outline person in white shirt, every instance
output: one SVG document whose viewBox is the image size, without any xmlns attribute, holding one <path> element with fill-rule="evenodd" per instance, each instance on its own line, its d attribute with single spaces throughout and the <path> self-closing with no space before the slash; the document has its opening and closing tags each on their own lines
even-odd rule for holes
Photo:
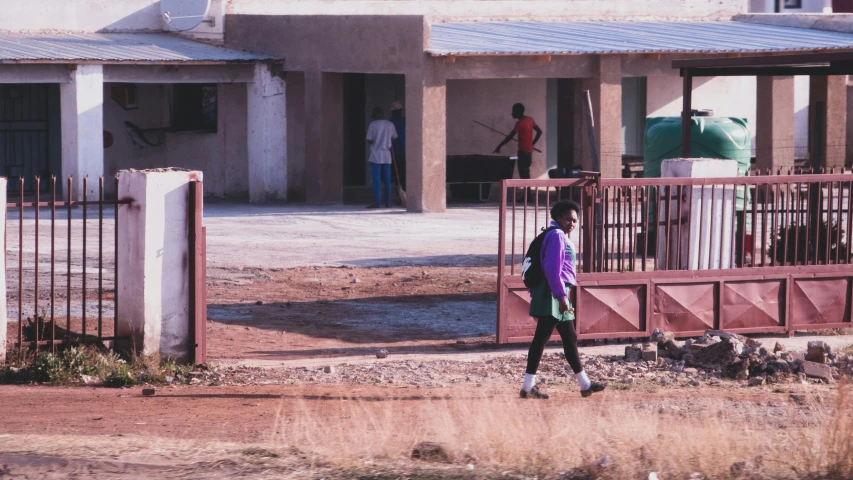
<svg viewBox="0 0 853 480">
<path fill-rule="evenodd" d="M 382 203 L 383 183 L 385 187 L 385 207 L 391 207 L 391 165 L 392 161 L 391 154 L 392 141 L 398 137 L 394 124 L 384 118 L 384 110 L 380 107 L 375 107 L 372 112 L 373 121 L 369 125 L 366 138 L 370 148 L 370 155 L 368 161 L 371 167 L 373 193 L 375 202 L 366 208 L 380 208 Z"/>
</svg>

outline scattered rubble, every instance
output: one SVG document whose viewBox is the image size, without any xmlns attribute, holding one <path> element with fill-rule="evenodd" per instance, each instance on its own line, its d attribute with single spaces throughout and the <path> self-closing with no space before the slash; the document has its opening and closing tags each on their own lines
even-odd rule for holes
<svg viewBox="0 0 853 480">
<path fill-rule="evenodd" d="M 431 461 L 446 462 L 450 461 L 450 457 L 441 443 L 424 441 L 419 443 L 414 446 L 411 454 L 411 458 L 427 461 Z"/>
</svg>

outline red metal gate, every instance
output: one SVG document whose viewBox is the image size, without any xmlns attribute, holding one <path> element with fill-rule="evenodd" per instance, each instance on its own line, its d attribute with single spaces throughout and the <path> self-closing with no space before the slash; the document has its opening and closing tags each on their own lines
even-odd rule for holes
<svg viewBox="0 0 853 480">
<path fill-rule="evenodd" d="M 504 181 L 501 209 L 497 338 L 499 343 L 524 342 L 531 340 L 536 321 L 528 316 L 529 296 L 517 269 L 526 247 L 538 230 L 538 223 L 547 224 L 549 198 L 555 190 L 568 187 L 580 190 L 583 214 L 577 240 L 580 252 L 577 297 L 577 325 L 580 338 L 646 337 L 656 327 L 684 336 L 696 335 L 710 328 L 743 333 L 780 332 L 820 328 L 851 327 L 851 296 L 853 292 L 853 271 L 848 237 L 853 221 L 853 177 L 849 174 L 822 174 L 703 179 L 633 179 Z M 508 194 L 526 186 L 539 187 L 538 198 L 546 198 L 544 210 L 537 201 L 520 209 L 522 227 L 518 230 L 518 210 L 513 203 L 507 204 Z M 535 218 L 531 229 L 527 218 Z"/>
</svg>

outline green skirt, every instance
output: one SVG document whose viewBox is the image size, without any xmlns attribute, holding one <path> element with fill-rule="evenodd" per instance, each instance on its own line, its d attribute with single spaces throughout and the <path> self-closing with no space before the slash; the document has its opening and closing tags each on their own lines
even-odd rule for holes
<svg viewBox="0 0 853 480">
<path fill-rule="evenodd" d="M 569 311 L 561 314 L 559 308 L 559 302 L 552 294 L 548 284 L 547 280 L 543 280 L 533 291 L 529 311 L 529 315 L 533 317 L 552 317 L 558 321 L 571 321 L 575 320 L 575 316 L 573 306 L 569 299 Z"/>
</svg>

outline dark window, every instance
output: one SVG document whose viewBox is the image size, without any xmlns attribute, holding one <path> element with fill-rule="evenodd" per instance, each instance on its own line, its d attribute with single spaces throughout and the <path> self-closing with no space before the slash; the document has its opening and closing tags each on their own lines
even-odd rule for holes
<svg viewBox="0 0 853 480">
<path fill-rule="evenodd" d="M 173 87 L 172 122 L 173 131 L 199 131 L 217 133 L 217 86 L 213 84 L 175 84 Z"/>
<path fill-rule="evenodd" d="M 802 7 L 802 0 L 784 0 L 784 8 L 787 9 L 801 9 Z"/>
</svg>

